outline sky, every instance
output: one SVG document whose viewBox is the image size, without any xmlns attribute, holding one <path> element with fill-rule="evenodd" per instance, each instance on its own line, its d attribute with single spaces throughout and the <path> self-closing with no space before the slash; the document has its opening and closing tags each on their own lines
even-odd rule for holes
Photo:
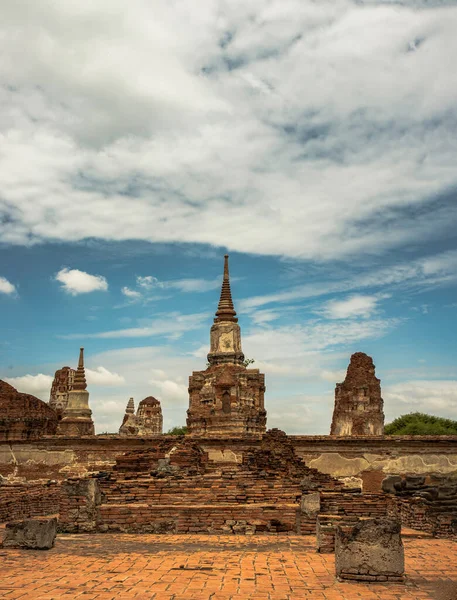
<svg viewBox="0 0 457 600">
<path fill-rule="evenodd" d="M 457 1 L 300 0 L 201 0 L 195 4 L 178 0 L 129 0 L 82 0 L 76 2 L 15 0 L 0 7 L 0 378 L 47 401 L 54 372 L 65 365 L 76 367 L 80 345 L 84 346 L 90 403 L 98 433 L 118 431 L 128 399 L 152 395 L 161 400 L 165 431 L 186 421 L 188 375 L 206 367 L 210 328 L 219 297 L 224 253 L 229 253 L 233 296 L 241 328 L 244 354 L 266 375 L 268 425 L 295 434 L 329 433 L 336 382 L 342 381 L 352 352 L 363 351 L 373 357 L 381 383 L 387 421 L 414 410 L 457 419 L 457 78 Z"/>
</svg>

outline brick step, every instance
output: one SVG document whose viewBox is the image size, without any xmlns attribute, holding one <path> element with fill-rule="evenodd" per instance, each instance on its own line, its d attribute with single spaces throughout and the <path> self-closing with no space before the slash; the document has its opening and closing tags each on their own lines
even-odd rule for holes
<svg viewBox="0 0 457 600">
<path fill-rule="evenodd" d="M 152 505 L 144 503 L 135 504 L 103 504 L 98 508 L 97 531 L 145 532 L 166 533 L 185 533 L 226 534 L 242 533 L 251 534 L 256 533 L 293 534 L 300 533 L 300 523 L 297 524 L 297 515 L 299 515 L 299 504 L 258 503 L 241 505 L 232 503 L 208 504 Z"/>
</svg>

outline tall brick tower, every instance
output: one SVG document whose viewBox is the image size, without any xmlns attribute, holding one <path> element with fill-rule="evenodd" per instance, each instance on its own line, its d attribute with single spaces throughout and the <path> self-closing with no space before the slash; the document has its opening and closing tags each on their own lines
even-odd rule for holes
<svg viewBox="0 0 457 600">
<path fill-rule="evenodd" d="M 63 368 L 56 371 L 52 386 L 50 395 L 49 406 L 57 412 L 59 419 L 61 418 L 68 403 L 68 395 L 73 386 L 76 371 L 68 366 L 64 366 Z"/>
<path fill-rule="evenodd" d="M 371 357 L 360 351 L 351 356 L 350 362 L 344 382 L 336 384 L 335 395 L 335 402 L 330 434 L 339 436 L 362 435 L 383 435 L 384 425 L 383 400 L 381 396 L 380 380 L 375 375 L 375 366 Z"/>
<path fill-rule="evenodd" d="M 231 294 L 228 263 L 228 255 L 224 256 L 224 273 L 219 303 L 210 334 L 210 351 L 208 355 L 208 368 L 204 371 L 195 371 L 189 378 L 189 408 L 187 414 L 188 434 L 203 436 L 229 436 L 249 434 L 261 435 L 266 431 L 266 412 L 264 408 L 264 394 L 265 390 L 264 375 L 257 369 L 247 369 L 244 363 L 244 356 L 241 346 L 241 334 Z"/>
<path fill-rule="evenodd" d="M 93 419 L 91 418 L 92 412 L 89 407 L 89 393 L 86 388 L 87 388 L 84 365 L 84 348 L 80 348 L 78 367 L 74 377 L 73 387 L 68 393 L 68 401 L 61 420 L 58 427 L 58 435 L 71 436 L 79 437 L 85 435 L 95 435 Z"/>
</svg>

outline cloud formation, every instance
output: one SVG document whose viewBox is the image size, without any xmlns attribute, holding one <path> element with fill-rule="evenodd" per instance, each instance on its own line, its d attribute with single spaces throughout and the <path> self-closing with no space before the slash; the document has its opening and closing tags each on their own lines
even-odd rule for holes
<svg viewBox="0 0 457 600">
<path fill-rule="evenodd" d="M 16 287 L 8 280 L 4 277 L 0 277 L 0 293 L 7 295 L 15 295 L 16 293 Z"/>
<path fill-rule="evenodd" d="M 457 83 L 449 57 L 457 54 L 457 7 L 449 3 L 323 1 L 279 0 L 221 4 L 206 0 L 191 6 L 159 0 L 152 6 L 140 0 L 131 0 L 127 16 L 122 0 L 81 1 L 75 6 L 45 0 L 35 7 L 25 0 L 16 0 L 2 10 L 0 87 L 2 152 L 0 237 L 5 243 L 28 244 L 45 240 L 73 241 L 91 237 L 115 240 L 137 239 L 158 242 L 198 242 L 254 253 L 323 260 L 381 252 L 415 242 L 439 239 L 454 232 L 457 214 L 455 199 L 457 147 L 454 131 L 457 121 Z"/>
<path fill-rule="evenodd" d="M 87 383 L 91 385 L 106 386 L 114 386 L 123 385 L 125 382 L 125 378 L 117 373 L 110 372 L 110 371 L 102 366 L 99 366 L 94 370 L 86 368 L 85 370 Z"/>
<path fill-rule="evenodd" d="M 396 384 L 383 387 L 382 393 L 383 397 L 386 402 L 386 415 L 389 421 L 401 415 L 413 412 L 421 412 L 452 419 L 457 419 L 457 380 L 415 380 L 413 381 L 407 381 Z"/>
<path fill-rule="evenodd" d="M 365 269 L 359 272 L 340 273 L 339 269 L 333 278 L 312 283 L 301 284 L 268 294 L 246 298 L 236 303 L 241 311 L 251 314 L 257 313 L 261 307 L 269 304 L 295 302 L 300 300 L 316 298 L 327 295 L 362 290 L 369 288 L 383 290 L 382 295 L 376 294 L 377 302 L 388 297 L 386 290 L 396 289 L 401 290 L 424 290 L 444 285 L 455 284 L 457 280 L 457 251 L 453 250 L 419 258 L 408 262 L 401 262 L 387 266 Z M 351 302 L 345 307 L 350 310 Z M 363 294 L 353 294 L 359 297 Z"/>
<path fill-rule="evenodd" d="M 376 312 L 378 303 L 380 299 L 376 296 L 358 295 L 354 295 L 341 300 L 331 300 L 325 303 L 319 312 L 328 319 L 344 319 L 356 317 L 368 318 L 374 313 Z"/>
<path fill-rule="evenodd" d="M 62 289 L 73 296 L 81 294 L 88 293 L 95 291 L 106 291 L 108 288 L 108 284 L 104 276 L 94 275 L 75 269 L 62 268 L 55 276 L 55 280 L 62 284 Z"/>
<path fill-rule="evenodd" d="M 139 327 L 129 328 L 93 333 L 86 333 L 82 332 L 58 336 L 64 339 L 104 339 L 127 338 L 139 338 L 157 336 L 165 336 L 171 339 L 176 339 L 186 332 L 199 328 L 204 322 L 208 321 L 208 314 L 204 313 L 199 313 L 184 315 L 177 312 L 158 314 L 159 318 L 147 320 L 147 325 Z"/>
<path fill-rule="evenodd" d="M 49 400 L 50 392 L 53 380 L 52 376 L 41 373 L 35 375 L 27 374 L 23 376 L 8 378 L 4 378 L 5 381 L 14 387 L 20 392 L 30 394 L 37 397 L 42 400 L 47 402 Z"/>
<path fill-rule="evenodd" d="M 173 280 L 159 280 L 156 276 L 149 275 L 147 276 L 136 276 L 136 289 L 132 289 L 127 286 L 122 287 L 121 291 L 123 295 L 127 297 L 130 303 L 135 303 L 140 302 L 147 303 L 153 300 L 157 300 L 164 299 L 166 296 L 160 292 L 175 290 L 181 293 L 185 293 L 206 292 L 217 288 L 221 285 L 221 281 L 219 277 L 212 280 L 207 280 L 200 278 L 188 278 Z M 233 278 L 233 281 L 237 279 Z M 125 305 L 121 305 L 119 308 Z"/>
</svg>

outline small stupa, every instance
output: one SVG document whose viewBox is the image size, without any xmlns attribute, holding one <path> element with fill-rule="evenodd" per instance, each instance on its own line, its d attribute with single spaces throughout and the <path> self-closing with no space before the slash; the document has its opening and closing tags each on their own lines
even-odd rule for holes
<svg viewBox="0 0 457 600">
<path fill-rule="evenodd" d="M 68 400 L 58 427 L 58 435 L 77 437 L 82 436 L 95 435 L 94 424 L 92 418 L 92 412 L 89 407 L 89 394 L 85 377 L 84 360 L 84 348 L 80 348 L 78 367 L 75 374 L 72 388 L 68 393 Z"/>
</svg>

